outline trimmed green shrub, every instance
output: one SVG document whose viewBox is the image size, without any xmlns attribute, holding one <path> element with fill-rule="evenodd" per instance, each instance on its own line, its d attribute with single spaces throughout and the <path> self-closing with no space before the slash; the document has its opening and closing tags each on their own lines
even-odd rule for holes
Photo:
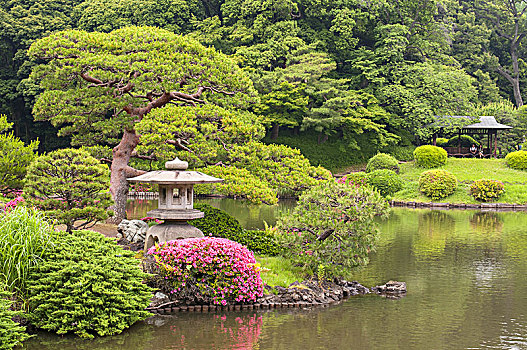
<svg viewBox="0 0 527 350">
<path fill-rule="evenodd" d="M 447 144 L 449 141 L 449 139 L 445 138 L 441 138 L 441 137 L 436 139 L 436 146 L 440 147 L 445 146 L 447 146 Z"/>
<path fill-rule="evenodd" d="M 367 173 L 377 170 L 386 169 L 394 171 L 394 172 L 399 173 L 399 165 L 397 159 L 390 155 L 385 153 L 380 153 L 369 159 L 366 168 Z"/>
<path fill-rule="evenodd" d="M 473 145 L 479 146 L 481 144 L 477 141 L 472 137 L 468 135 L 461 135 L 461 147 L 469 147 Z M 451 147 L 458 147 L 459 141 L 458 142 L 459 136 L 457 135 L 448 140 L 446 146 Z"/>
<path fill-rule="evenodd" d="M 262 230 L 244 230 L 237 236 L 235 241 L 245 246 L 250 250 L 259 255 L 276 256 L 280 254 L 282 249 L 277 240 L 275 235 L 269 232 Z"/>
<path fill-rule="evenodd" d="M 501 181 L 485 179 L 482 179 L 475 181 L 471 184 L 470 189 L 470 193 L 476 200 L 485 201 L 491 201 L 497 199 L 504 191 L 504 185 Z"/>
<path fill-rule="evenodd" d="M 347 174 L 339 179 L 337 182 L 340 183 L 355 187 L 362 186 L 366 185 L 366 173 L 364 172 L 354 172 Z"/>
<path fill-rule="evenodd" d="M 397 175 L 394 171 L 386 169 L 381 170 L 376 170 L 367 174 L 366 175 L 366 183 L 374 188 L 379 191 L 382 196 L 392 195 L 397 192 L 403 188 L 404 182 L 399 175 Z"/>
<path fill-rule="evenodd" d="M 506 163 L 509 168 L 520 170 L 526 170 L 527 168 L 527 151 L 519 150 L 521 151 L 517 151 L 509 153 L 505 158 Z"/>
<path fill-rule="evenodd" d="M 420 192 L 434 200 L 438 200 L 447 197 L 455 191 L 457 187 L 457 178 L 450 172 L 443 170 L 429 170 L 431 171 L 426 171 L 421 174 L 419 180 L 419 188 Z"/>
<path fill-rule="evenodd" d="M 22 206 L 18 206 L 13 209 L 0 216 L 0 284 L 6 286 L 7 290 L 17 294 L 15 295 L 24 301 L 27 296 L 26 292 L 27 288 L 26 285 L 28 278 L 30 267 L 36 265 L 52 240 L 56 233 L 51 225 L 49 225 L 42 213 L 36 210 Z"/>
<path fill-rule="evenodd" d="M 194 208 L 203 212 L 205 217 L 193 220 L 189 223 L 203 232 L 205 236 L 211 236 L 225 238 L 235 240 L 244 230 L 237 219 L 228 214 L 222 210 L 214 207 L 208 204 L 200 203 L 194 205 Z"/>
<path fill-rule="evenodd" d="M 13 317 L 19 315 L 19 312 L 11 311 L 12 301 L 9 299 L 12 295 L 4 290 L 5 286 L 0 285 L 0 350 L 10 350 L 19 344 L 31 337 L 25 331 L 25 327 L 20 326 L 17 322 L 13 321 Z"/>
<path fill-rule="evenodd" d="M 109 168 L 90 155 L 87 151 L 74 149 L 61 149 L 39 157 L 31 164 L 26 179 L 27 183 L 24 188 L 24 198 L 29 204 L 42 210 L 51 218 L 56 219 L 58 223 L 66 225 L 68 233 L 75 229 L 91 228 L 97 221 L 105 220 L 112 212 L 107 209 L 112 203 L 111 197 L 108 191 L 109 185 Z"/>
<path fill-rule="evenodd" d="M 415 164 L 420 167 L 427 168 L 432 168 L 441 166 L 446 164 L 447 158 L 447 152 L 443 148 L 431 145 L 425 145 L 416 148 L 414 152 L 414 156 Z"/>
<path fill-rule="evenodd" d="M 7 194 L 21 190 L 24 185 L 24 179 L 26 175 L 28 167 L 35 158 L 39 142 L 37 141 L 33 141 L 27 146 L 19 139 L 11 133 L 9 134 L 0 134 L 0 193 Z"/>
<path fill-rule="evenodd" d="M 280 218 L 277 225 L 279 232 L 279 239 L 284 248 L 283 254 L 295 264 L 301 267 L 309 273 L 323 272 L 323 276 L 327 278 L 342 276 L 349 273 L 351 268 L 368 264 L 368 253 L 375 248 L 378 231 L 374 220 L 376 216 L 385 216 L 388 212 L 389 206 L 379 193 L 365 186 L 359 187 L 352 187 L 331 181 L 312 188 L 300 196 L 297 206 L 290 212 Z"/>
<path fill-rule="evenodd" d="M 31 268 L 28 283 L 30 313 L 28 318 L 34 326 L 63 335 L 72 332 L 84 338 L 93 338 L 95 334 L 101 336 L 118 334 L 137 321 L 147 318 L 151 314 L 144 310 L 149 304 L 153 291 L 142 282 L 149 276 L 142 272 L 139 261 L 133 257 L 135 253 L 123 249 L 112 240 L 99 233 L 90 231 L 74 231 L 70 234 L 63 232 L 56 236 L 53 242 L 44 253 L 40 262 Z"/>
</svg>

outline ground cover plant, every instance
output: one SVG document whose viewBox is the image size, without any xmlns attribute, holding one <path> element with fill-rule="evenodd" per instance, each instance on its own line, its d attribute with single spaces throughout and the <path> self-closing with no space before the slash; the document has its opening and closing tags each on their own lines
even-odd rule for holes
<svg viewBox="0 0 527 350">
<path fill-rule="evenodd" d="M 447 160 L 447 152 L 443 148 L 435 146 L 429 145 L 426 145 L 418 147 L 414 150 L 414 160 L 416 165 L 423 168 L 433 168 L 441 166 L 446 164 Z"/>
<path fill-rule="evenodd" d="M 153 247 L 147 252 L 154 257 L 155 263 L 151 271 L 157 273 L 162 282 L 166 282 L 164 292 L 169 294 L 178 299 L 185 299 L 189 298 L 202 300 L 206 302 L 209 300 L 218 305 L 226 305 L 230 303 L 253 302 L 259 297 L 263 296 L 263 284 L 260 276 L 260 272 L 253 253 L 239 243 L 224 238 L 206 237 L 171 241 Z"/>
<path fill-rule="evenodd" d="M 92 338 L 96 335 L 101 336 L 118 334 L 137 321 L 144 319 L 151 314 L 144 310 L 149 304 L 152 293 L 151 289 L 142 282 L 149 276 L 142 272 L 139 261 L 133 257 L 135 253 L 124 250 L 111 239 L 92 231 L 74 231 L 70 233 L 62 232 L 54 237 L 54 241 L 44 253 L 39 263 L 31 268 L 28 280 L 29 301 L 30 311 L 28 317 L 32 324 L 39 328 L 60 334 L 73 333 L 84 338 Z"/>
<path fill-rule="evenodd" d="M 26 179 L 27 183 L 24 188 L 24 197 L 28 204 L 41 210 L 49 217 L 66 226 L 66 230 L 70 232 L 74 229 L 91 228 L 96 222 L 107 219 L 112 212 L 107 209 L 112 203 L 108 190 L 109 184 L 109 168 L 91 156 L 87 151 L 74 149 L 61 149 L 39 157 L 30 166 Z"/>
<path fill-rule="evenodd" d="M 4 286 L 9 292 L 16 293 L 16 297 L 26 302 L 28 289 L 27 286 L 31 268 L 40 262 L 41 257 L 52 244 L 53 238 L 56 234 L 53 228 L 47 221 L 42 213 L 33 209 L 22 206 L 18 206 L 4 214 L 0 214 L 0 285 Z"/>
<path fill-rule="evenodd" d="M 310 274 L 320 274 L 322 270 L 324 277 L 340 276 L 348 272 L 350 268 L 367 264 L 369 252 L 374 249 L 378 231 L 373 221 L 376 216 L 385 216 L 388 211 L 388 204 L 379 193 L 367 187 L 353 187 L 331 181 L 315 187 L 300 196 L 297 206 L 289 213 L 281 217 L 277 225 L 280 234 L 279 238 L 284 247 L 284 255 L 300 266 Z"/>
</svg>

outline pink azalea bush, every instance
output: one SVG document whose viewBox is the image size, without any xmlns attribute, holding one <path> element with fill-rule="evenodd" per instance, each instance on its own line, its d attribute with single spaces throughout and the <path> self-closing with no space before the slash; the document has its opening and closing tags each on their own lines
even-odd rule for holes
<svg viewBox="0 0 527 350">
<path fill-rule="evenodd" d="M 24 202 L 23 196 L 19 195 L 18 196 L 5 204 L 5 211 L 8 212 L 16 207 L 19 203 Z"/>
<path fill-rule="evenodd" d="M 173 289 L 171 293 L 181 293 L 187 288 L 195 286 L 203 296 L 211 298 L 214 303 L 220 305 L 225 305 L 230 302 L 252 302 L 263 295 L 263 284 L 260 274 L 260 270 L 252 252 L 242 245 L 228 239 L 211 237 L 194 238 L 171 241 L 152 247 L 147 253 L 153 255 L 161 276 L 172 283 Z"/>
</svg>

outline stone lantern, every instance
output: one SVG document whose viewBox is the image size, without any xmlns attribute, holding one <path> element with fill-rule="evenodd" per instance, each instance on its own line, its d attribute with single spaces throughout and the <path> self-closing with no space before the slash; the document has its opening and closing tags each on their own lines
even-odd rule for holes
<svg viewBox="0 0 527 350">
<path fill-rule="evenodd" d="M 145 250 L 151 247 L 156 242 L 164 242 L 178 239 L 200 237 L 204 237 L 203 233 L 195 227 L 187 223 L 188 220 L 196 219 L 204 217 L 204 213 L 193 208 L 193 188 L 194 184 L 216 183 L 224 180 L 216 178 L 197 171 L 186 171 L 188 164 L 186 161 L 182 161 L 177 158 L 172 161 L 165 162 L 166 171 L 152 171 L 136 177 L 127 179 L 129 182 L 158 184 L 159 189 L 158 208 L 148 212 L 147 215 L 158 219 L 164 220 L 164 223 L 150 227 L 147 232 L 145 240 Z"/>
</svg>

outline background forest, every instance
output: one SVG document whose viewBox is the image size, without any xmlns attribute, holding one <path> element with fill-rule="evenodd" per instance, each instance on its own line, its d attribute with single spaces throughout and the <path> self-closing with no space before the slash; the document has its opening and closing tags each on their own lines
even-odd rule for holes
<svg viewBox="0 0 527 350">
<path fill-rule="evenodd" d="M 502 153 L 524 141 L 527 114 L 524 109 L 523 94 L 527 81 L 527 66 L 523 59 L 527 54 L 524 43 L 527 32 L 527 1 L 517 0 L 258 0 L 72 0 L 0 0 L 0 110 L 14 125 L 15 134 L 27 143 L 38 138 L 41 152 L 66 147 L 73 141 L 68 137 L 57 137 L 57 129 L 47 121 L 34 122 L 31 110 L 41 89 L 29 77 L 32 67 L 40 62 L 28 58 L 27 50 L 34 41 L 59 30 L 72 29 L 107 32 L 129 25 L 154 26 L 189 36 L 236 59 L 240 67 L 248 73 L 259 95 L 249 110 L 260 118 L 267 131 L 264 142 L 286 144 L 300 149 L 314 165 L 321 165 L 333 170 L 364 161 L 379 151 L 391 153 L 400 159 L 410 157 L 414 146 L 428 142 L 433 131 L 429 126 L 435 115 L 495 115 L 498 122 L 514 126 L 513 130 L 500 139 Z"/>
</svg>

